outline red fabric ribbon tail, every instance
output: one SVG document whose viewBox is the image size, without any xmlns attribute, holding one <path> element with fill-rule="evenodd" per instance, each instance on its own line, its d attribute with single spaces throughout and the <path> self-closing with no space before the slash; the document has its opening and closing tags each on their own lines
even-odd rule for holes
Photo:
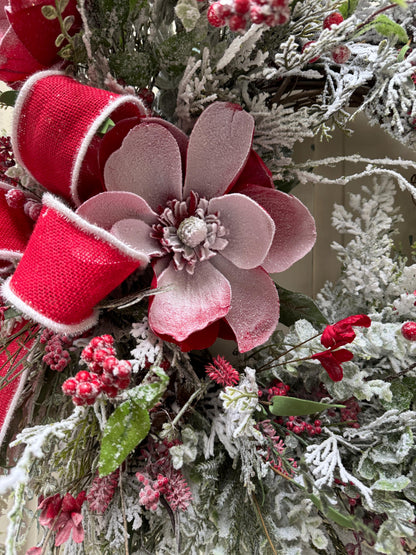
<svg viewBox="0 0 416 555">
<path fill-rule="evenodd" d="M 27 340 L 31 331 L 27 331 L 15 338 L 9 345 L 6 351 L 5 347 L 0 353 L 0 446 L 2 445 L 6 437 L 11 422 L 21 399 L 22 392 L 28 376 L 29 369 L 24 367 L 24 360 L 27 355 L 29 350 L 33 343 L 34 338 Z M 16 333 L 26 325 L 28 321 L 24 321 L 16 326 L 11 333 Z"/>
</svg>

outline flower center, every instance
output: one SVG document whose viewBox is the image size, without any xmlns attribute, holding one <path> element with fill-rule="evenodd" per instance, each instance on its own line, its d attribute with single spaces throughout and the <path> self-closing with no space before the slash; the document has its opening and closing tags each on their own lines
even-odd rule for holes
<svg viewBox="0 0 416 555">
<path fill-rule="evenodd" d="M 196 264 L 209 259 L 225 248 L 228 243 L 228 231 L 221 223 L 219 213 L 210 213 L 208 200 L 191 191 L 189 197 L 181 201 L 175 199 L 167 202 L 167 206 L 158 218 L 159 222 L 153 225 L 151 237 L 158 240 L 166 252 L 173 254 L 173 261 L 177 270 L 185 269 L 188 273 L 193 274 Z"/>
<path fill-rule="evenodd" d="M 189 247 L 194 248 L 201 243 L 207 238 L 208 232 L 208 228 L 204 220 L 201 219 L 194 216 L 192 216 L 183 220 L 180 224 L 177 230 L 177 235 L 181 242 L 185 245 Z"/>
</svg>

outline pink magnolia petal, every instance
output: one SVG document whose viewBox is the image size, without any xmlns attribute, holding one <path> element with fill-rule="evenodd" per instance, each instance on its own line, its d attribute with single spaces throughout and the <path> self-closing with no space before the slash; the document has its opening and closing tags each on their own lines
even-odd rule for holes
<svg viewBox="0 0 416 555">
<path fill-rule="evenodd" d="M 231 306 L 225 318 L 235 335 L 240 352 L 246 352 L 262 344 L 267 341 L 277 326 L 279 319 L 279 297 L 274 283 L 264 270 L 260 268 L 245 270 L 238 268 L 220 254 L 211 259 L 212 264 L 224 275 L 231 284 L 232 296 Z"/>
<path fill-rule="evenodd" d="M 221 250 L 221 254 L 230 260 L 237 266 L 246 270 L 260 266 L 268 253 L 273 240 L 275 226 L 272 219 L 263 208 L 246 196 L 236 193 L 209 200 L 209 214 L 218 214 L 221 224 L 228 230 L 225 238 L 228 242 L 227 246 Z"/>
<path fill-rule="evenodd" d="M 197 331 L 205 328 L 210 324 L 226 315 L 229 309 L 231 298 L 231 288 L 226 278 L 207 261 L 196 265 L 194 274 L 190 275 L 186 270 L 179 271 L 175 269 L 173 262 L 162 272 L 157 280 L 157 287 L 170 287 L 165 292 L 155 295 L 149 310 L 149 323 L 155 334 L 169 335 L 179 342 L 184 341 L 188 336 Z"/>
<path fill-rule="evenodd" d="M 285 270 L 308 253 L 314 245 L 316 237 L 316 231 L 314 219 L 305 205 L 295 197 L 282 192 L 253 185 L 250 185 L 240 191 L 250 197 L 265 209 L 275 222 L 276 230 L 272 245 L 267 256 L 262 264 L 263 268 L 269 272 L 280 272 Z"/>
<path fill-rule="evenodd" d="M 271 246 L 275 230 L 275 226 L 273 221 L 266 211 L 248 197 L 240 194 L 229 194 L 218 198 L 211 199 L 209 203 L 209 213 L 218 213 L 221 223 L 228 231 L 226 238 L 229 244 L 220 252 L 238 267 L 244 269 L 254 268 L 261 265 Z"/>
<path fill-rule="evenodd" d="M 144 199 L 132 193 L 119 191 L 101 193 L 91 198 L 85 202 L 77 209 L 76 213 L 91 223 L 109 231 L 117 221 L 130 218 L 139 219 L 150 225 L 157 222 L 157 216 Z"/>
<path fill-rule="evenodd" d="M 149 256 L 161 256 L 164 252 L 158 241 L 150 236 L 151 232 L 151 227 L 141 220 L 135 219 L 124 219 L 115 223 L 110 230 L 113 235 L 132 248 L 140 252 L 143 252 Z"/>
<path fill-rule="evenodd" d="M 108 159 L 104 169 L 104 178 L 106 186 L 109 191 L 129 191 L 141 196 L 150 206 L 153 210 L 157 211 L 165 207 L 167 201 L 173 199 L 181 199 L 182 181 L 181 157 L 178 145 L 171 133 L 161 125 L 153 123 L 141 123 L 132 129 L 127 135 L 122 144 L 121 148 L 114 152 Z"/>
<path fill-rule="evenodd" d="M 191 134 L 188 148 L 187 167 L 184 190 L 184 197 L 188 196 L 191 190 L 207 198 L 212 198 L 222 195 L 232 187 L 244 167 L 250 152 L 254 128 L 254 121 L 251 115 L 244 111 L 238 106 L 233 104 L 216 102 L 209 106 L 201 115 L 197 121 Z"/>
</svg>

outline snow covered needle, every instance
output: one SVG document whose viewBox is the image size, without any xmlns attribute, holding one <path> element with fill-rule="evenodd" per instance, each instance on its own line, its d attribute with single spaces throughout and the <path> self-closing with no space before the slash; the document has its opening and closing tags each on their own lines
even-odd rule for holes
<svg viewBox="0 0 416 555">
<path fill-rule="evenodd" d="M 223 387 L 232 386 L 239 382 L 239 374 L 237 370 L 227 361 L 222 356 L 218 355 L 213 361 L 214 362 L 205 366 L 205 369 L 210 379 L 219 385 L 222 385 Z"/>
</svg>

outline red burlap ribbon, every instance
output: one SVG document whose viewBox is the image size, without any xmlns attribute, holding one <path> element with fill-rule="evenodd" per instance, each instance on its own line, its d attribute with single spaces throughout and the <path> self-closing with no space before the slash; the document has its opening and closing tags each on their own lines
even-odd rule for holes
<svg viewBox="0 0 416 555">
<path fill-rule="evenodd" d="M 94 166 L 94 137 L 108 117 L 115 122 L 125 118 L 145 115 L 146 111 L 141 101 L 135 96 L 119 95 L 84 85 L 59 72 L 47 71 L 35 74 L 27 80 L 20 93 L 15 107 L 12 139 L 13 151 L 18 162 L 42 185 L 48 190 L 77 205 L 102 189 L 101 181 L 95 166 L 91 170 L 89 162 Z"/>
<path fill-rule="evenodd" d="M 28 370 L 24 368 L 24 361 L 33 343 L 34 339 L 29 337 L 31 331 L 24 331 L 8 345 L 7 352 L 4 348 L 0 353 L 0 447 L 5 439 L 6 433 L 18 403 L 27 378 Z M 27 324 L 27 320 L 16 324 L 12 330 L 12 334 L 17 334 Z"/>
<path fill-rule="evenodd" d="M 87 222 L 51 195 L 45 195 L 43 208 L 27 246 L 25 252 L 14 273 L 2 286 L 3 297 L 32 319 L 56 332 L 77 335 L 97 323 L 98 315 L 94 307 L 136 269 L 147 265 L 148 257 L 126 246 L 109 233 L 102 229 Z"/>
<path fill-rule="evenodd" d="M 87 222 L 57 198 L 49 194 L 44 195 L 42 212 L 34 228 L 22 210 L 9 208 L 4 197 L 8 187 L 3 184 L 0 188 L 0 270 L 7 265 L 12 269 L 11 261 L 20 259 L 14 274 L 3 283 L 1 294 L 5 300 L 16 307 L 27 317 L 56 332 L 67 334 L 78 334 L 94 325 L 98 316 L 96 305 L 134 271 L 148 264 L 147 255 L 135 252 L 104 230 Z M 102 190 L 96 146 L 100 141 L 98 131 L 108 117 L 114 122 L 130 117 L 144 117 L 147 112 L 137 97 L 120 95 L 83 85 L 59 72 L 45 71 L 34 75 L 24 84 L 15 107 L 12 141 L 15 157 L 31 176 L 49 191 L 68 201 L 73 207 Z M 23 373 L 0 391 L 0 440 L 4 438 L 5 431 L 24 384 Z M 21 343 L 14 341 L 9 348 L 9 355 L 4 351 L 0 353 L 1 377 L 10 369 L 10 354 L 15 354 Z M 22 370 L 16 367 L 14 374 Z"/>
</svg>

